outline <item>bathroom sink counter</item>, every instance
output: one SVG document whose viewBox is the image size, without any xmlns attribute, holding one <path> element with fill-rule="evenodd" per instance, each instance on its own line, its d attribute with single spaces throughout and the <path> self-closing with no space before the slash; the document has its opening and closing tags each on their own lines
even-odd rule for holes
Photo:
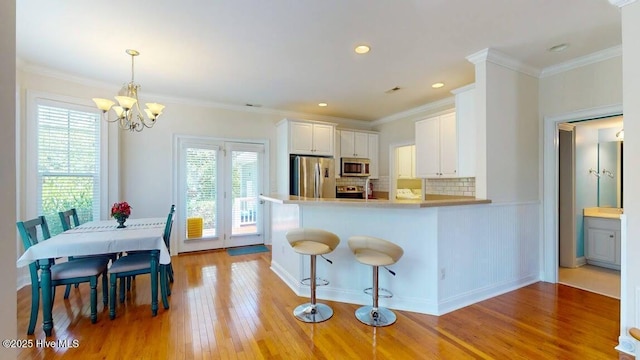
<svg viewBox="0 0 640 360">
<path fill-rule="evenodd" d="M 620 215 L 624 213 L 622 208 L 617 208 L 595 207 L 590 208 L 584 208 L 583 215 L 589 217 L 593 217 L 613 219 L 620 219 Z"/>
</svg>

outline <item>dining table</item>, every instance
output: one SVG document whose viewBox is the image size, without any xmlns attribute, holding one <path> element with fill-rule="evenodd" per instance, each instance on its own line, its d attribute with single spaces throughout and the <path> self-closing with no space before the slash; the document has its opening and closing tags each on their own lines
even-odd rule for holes
<svg viewBox="0 0 640 360">
<path fill-rule="evenodd" d="M 149 250 L 150 254 L 151 290 L 152 288 L 151 305 L 153 316 L 157 315 L 158 305 L 158 265 L 170 264 L 171 258 L 163 238 L 163 234 L 167 218 L 132 218 L 127 220 L 125 228 L 118 228 L 118 223 L 112 220 L 91 221 L 39 242 L 27 249 L 17 261 L 17 267 L 24 267 L 38 260 L 88 255 L 119 253 L 132 251 Z M 52 312 L 51 271 L 49 261 L 40 261 L 41 278 L 43 322 L 43 329 L 47 337 L 51 336 L 53 325 Z M 164 273 L 160 272 L 162 278 L 160 282 L 161 287 L 167 286 Z M 168 308 L 168 301 L 165 295 L 167 291 L 162 291 L 164 307 Z M 49 307 L 43 304 L 51 304 Z"/>
</svg>

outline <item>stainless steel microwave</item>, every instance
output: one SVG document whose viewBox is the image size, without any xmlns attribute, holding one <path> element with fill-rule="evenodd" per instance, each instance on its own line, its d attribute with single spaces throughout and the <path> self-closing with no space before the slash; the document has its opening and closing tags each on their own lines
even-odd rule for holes
<svg viewBox="0 0 640 360">
<path fill-rule="evenodd" d="M 341 160 L 341 176 L 346 177 L 366 177 L 370 176 L 370 160 L 366 158 L 350 158 L 343 157 Z"/>
</svg>

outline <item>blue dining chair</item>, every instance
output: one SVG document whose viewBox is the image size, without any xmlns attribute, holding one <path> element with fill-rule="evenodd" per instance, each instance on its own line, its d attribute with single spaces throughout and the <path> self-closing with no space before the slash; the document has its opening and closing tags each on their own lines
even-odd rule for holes
<svg viewBox="0 0 640 360">
<path fill-rule="evenodd" d="M 119 301 L 123 304 L 128 285 L 126 280 L 138 275 L 147 274 L 151 275 L 151 251 L 140 251 L 133 253 L 129 253 L 125 256 L 122 256 L 112 263 L 109 269 L 110 279 L 110 296 L 109 311 L 110 319 L 114 319 L 116 315 L 115 311 L 116 307 L 116 300 L 115 302 L 117 280 L 120 279 L 120 288 Z M 162 301 L 165 309 L 169 309 L 168 298 L 170 294 L 169 283 L 167 276 L 169 265 L 159 264 L 158 269 L 160 277 L 160 284 Z M 173 210 L 167 216 L 164 234 L 164 239 L 166 245 L 167 239 L 170 235 L 173 221 Z M 153 281 L 152 284 L 151 294 L 157 293 L 157 289 L 153 289 Z M 154 316 L 156 310 L 152 309 Z M 153 274 L 153 276 L 157 276 L 158 274 Z"/>
<path fill-rule="evenodd" d="M 172 229 L 173 220 L 173 216 L 175 212 L 176 206 L 171 204 L 169 215 L 172 220 L 171 222 L 167 221 L 167 225 L 165 226 L 165 230 L 163 235 L 163 239 L 166 247 L 170 254 L 171 251 L 170 248 L 170 237 Z M 168 278 L 171 283 L 175 282 L 174 281 L 174 274 L 172 264 L 168 264 L 167 271 Z M 131 280 L 136 278 L 135 276 L 126 278 L 126 286 L 128 292 L 131 286 Z M 127 255 L 134 255 L 144 253 L 149 253 L 149 251 L 143 251 L 135 251 L 127 252 Z M 171 295 L 170 287 L 168 290 L 168 295 Z"/>
<path fill-rule="evenodd" d="M 80 225 L 79 217 L 75 208 L 71 208 L 71 209 L 64 211 L 59 212 L 58 214 L 60 218 L 63 231 L 67 231 Z M 71 261 L 79 259 L 95 257 L 106 257 L 112 261 L 116 260 L 118 255 L 116 252 L 111 254 L 91 255 L 71 257 L 68 257 L 68 260 Z M 68 284 L 65 290 L 64 297 L 66 300 L 70 296 L 71 284 Z M 73 287 L 78 288 L 79 283 L 75 283 Z"/>
<path fill-rule="evenodd" d="M 107 281 L 107 267 L 108 259 L 101 257 L 96 257 L 55 264 L 53 259 L 44 259 L 35 261 L 29 264 L 32 294 L 30 319 L 27 334 L 32 335 L 34 331 L 39 309 L 40 291 L 51 291 L 51 304 L 42 305 L 52 307 L 55 297 L 55 286 L 87 282 L 90 284 L 91 323 L 95 323 L 97 319 L 97 282 L 98 276 L 102 275 L 103 303 L 106 307 L 108 302 Z M 40 229 L 41 237 L 43 242 L 51 237 L 45 217 L 41 216 L 27 221 L 20 221 L 16 223 L 20 235 L 22 239 L 25 250 L 38 243 L 38 229 Z M 51 287 L 47 289 L 42 288 L 39 271 L 40 265 L 43 260 L 51 264 Z"/>
</svg>

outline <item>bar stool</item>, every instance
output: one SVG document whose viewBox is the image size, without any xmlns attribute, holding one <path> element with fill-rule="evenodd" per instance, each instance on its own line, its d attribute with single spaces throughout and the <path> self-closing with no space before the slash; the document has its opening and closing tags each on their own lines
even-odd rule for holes
<svg viewBox="0 0 640 360">
<path fill-rule="evenodd" d="M 363 323 L 372 326 L 379 327 L 391 325 L 396 321 L 396 315 L 390 310 L 386 308 L 377 306 L 379 297 L 389 298 L 393 296 L 391 292 L 378 286 L 378 269 L 381 265 L 395 277 L 396 273 L 385 267 L 394 264 L 400 259 L 403 254 L 403 249 L 399 246 L 383 239 L 367 236 L 353 236 L 348 239 L 348 243 L 349 247 L 359 262 L 373 267 L 373 287 L 364 290 L 365 293 L 372 295 L 373 301 L 373 306 L 364 306 L 357 309 L 355 313 L 356 318 Z"/>
<path fill-rule="evenodd" d="M 328 280 L 320 279 L 322 283 L 318 285 L 316 280 L 316 256 L 319 255 L 330 263 L 333 263 L 322 255 L 332 252 L 338 246 L 340 239 L 333 233 L 321 229 L 299 228 L 288 231 L 286 237 L 289 243 L 295 252 L 304 255 L 310 255 L 310 278 L 302 280 L 303 285 L 307 279 L 310 285 L 310 302 L 299 305 L 294 309 L 293 314 L 298 320 L 309 323 L 317 323 L 327 320 L 333 315 L 333 311 L 329 306 L 316 302 L 316 287 L 320 285 L 329 285 Z"/>
</svg>

